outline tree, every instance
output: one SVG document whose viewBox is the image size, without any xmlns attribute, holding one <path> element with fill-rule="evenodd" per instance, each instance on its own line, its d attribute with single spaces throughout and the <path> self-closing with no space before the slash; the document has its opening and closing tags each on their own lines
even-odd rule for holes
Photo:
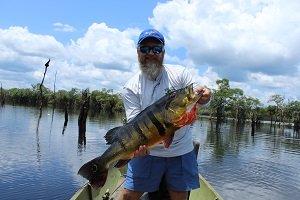
<svg viewBox="0 0 300 200">
<path fill-rule="evenodd" d="M 268 102 L 274 102 L 276 107 L 275 112 L 275 125 L 278 119 L 279 118 L 280 118 L 280 122 L 283 122 L 284 105 L 284 97 L 280 95 L 276 94 L 270 97 Z"/>
<path fill-rule="evenodd" d="M 216 82 L 218 86 L 218 89 L 213 89 L 213 97 L 210 104 L 211 115 L 214 114 L 216 115 L 218 123 L 224 121 L 225 117 L 225 105 L 228 103 L 231 93 L 228 79 L 220 79 L 222 80 L 217 80 Z"/>
</svg>

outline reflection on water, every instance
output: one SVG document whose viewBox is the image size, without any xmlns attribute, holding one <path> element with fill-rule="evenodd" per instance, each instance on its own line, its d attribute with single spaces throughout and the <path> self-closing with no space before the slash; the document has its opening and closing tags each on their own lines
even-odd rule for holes
<svg viewBox="0 0 300 200">
<path fill-rule="evenodd" d="M 283 131 L 291 133 L 292 129 L 270 129 L 269 125 L 258 125 L 252 135 L 251 124 L 238 127 L 233 123 L 224 124 L 219 126 L 220 129 L 218 133 L 215 123 L 210 123 L 203 121 L 197 121 L 194 127 L 200 127 L 196 124 L 202 123 L 203 127 L 207 126 L 207 130 L 200 131 L 208 134 L 199 134 L 199 130 L 193 130 L 195 138 L 201 141 L 201 146 L 200 155 L 198 159 L 200 173 L 210 181 L 225 199 L 293 199 L 300 194 L 300 143 L 296 139 L 288 140 L 282 135 Z"/>
<path fill-rule="evenodd" d="M 122 124 L 122 116 L 116 116 L 104 114 L 98 115 L 94 114 L 87 117 L 86 135 L 82 139 L 78 133 L 78 114 L 69 112 L 69 121 L 63 135 L 64 110 L 44 109 L 39 123 L 39 110 L 34 108 L 5 106 L 0 108 L 0 199 L 68 199 L 79 187 L 85 183 L 84 179 L 76 174 L 82 164 L 99 155 L 107 148 L 104 136 L 107 130 Z M 271 128 L 267 124 L 258 125 L 252 133 L 251 123 L 238 126 L 233 123 L 217 125 L 213 122 L 205 120 L 200 120 L 194 123 L 192 131 L 195 139 L 201 142 L 200 151 L 198 157 L 199 171 L 216 189 L 225 199 L 235 200 L 240 199 L 276 199 L 281 200 L 294 199 L 300 195 L 300 149 L 299 134 L 290 129 Z"/>
</svg>

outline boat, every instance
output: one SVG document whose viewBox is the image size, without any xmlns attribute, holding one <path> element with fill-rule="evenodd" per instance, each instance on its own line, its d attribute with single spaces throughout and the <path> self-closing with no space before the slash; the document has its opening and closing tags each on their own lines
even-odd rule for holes
<svg viewBox="0 0 300 200">
<path fill-rule="evenodd" d="M 107 180 L 104 186 L 100 188 L 96 189 L 92 188 L 88 182 L 78 190 L 71 198 L 71 200 L 117 200 L 121 190 L 123 188 L 123 184 L 125 179 L 124 174 L 126 171 L 126 167 L 119 169 L 115 168 L 111 168 L 108 172 Z M 189 200 L 224 200 L 222 198 L 205 178 L 199 174 L 200 188 L 193 190 L 189 193 Z M 145 193 L 141 198 L 141 200 L 157 199 L 168 199 L 168 195 L 164 195 L 163 197 L 158 198 L 153 195 L 157 195 L 158 192 L 150 193 L 151 194 Z M 194 143 L 194 149 L 196 154 L 198 154 L 199 147 L 199 143 Z M 160 186 L 160 193 L 166 191 L 166 190 L 162 184 Z"/>
</svg>

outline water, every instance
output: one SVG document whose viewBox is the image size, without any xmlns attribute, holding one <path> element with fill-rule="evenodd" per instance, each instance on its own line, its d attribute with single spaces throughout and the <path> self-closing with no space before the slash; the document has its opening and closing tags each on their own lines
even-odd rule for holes
<svg viewBox="0 0 300 200">
<path fill-rule="evenodd" d="M 103 116 L 89 117 L 87 121 L 86 146 L 78 139 L 77 114 L 70 114 L 67 128 L 63 134 L 64 113 L 58 110 L 52 114 L 52 109 L 45 109 L 38 125 L 39 112 L 36 108 L 7 106 L 0 108 L 0 199 L 69 199 L 76 190 L 87 181 L 76 174 L 82 164 L 100 154 L 107 148 L 103 137 L 108 129 L 122 124 L 121 117 Z M 192 129 L 194 138 L 200 142 L 201 146 L 198 158 L 199 171 L 226 200 L 255 199 L 266 199 L 279 200 L 297 199 L 300 195 L 300 141 L 296 139 L 291 130 L 286 129 L 283 135 L 281 130 L 270 129 L 268 125 L 261 125 L 251 137 L 251 127 L 246 125 L 240 129 L 231 124 L 225 124 L 221 126 L 217 135 L 215 125 L 206 120 L 200 120 L 195 122 Z"/>
</svg>

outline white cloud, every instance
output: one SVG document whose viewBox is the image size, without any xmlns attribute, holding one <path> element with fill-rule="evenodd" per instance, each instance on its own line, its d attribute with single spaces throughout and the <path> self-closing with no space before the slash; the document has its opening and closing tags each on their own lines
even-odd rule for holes
<svg viewBox="0 0 300 200">
<path fill-rule="evenodd" d="M 136 29 L 127 29 L 122 32 L 117 29 L 107 27 L 105 23 L 98 24 L 94 23 L 89 28 L 84 36 L 69 44 L 65 45 L 57 41 L 53 36 L 34 34 L 29 31 L 27 27 L 11 27 L 7 29 L 0 29 L 0 49 L 2 53 L 0 55 L 0 79 L 5 87 L 29 87 L 33 84 L 40 83 L 44 69 L 44 63 L 50 58 L 51 60 L 45 81 L 45 86 L 52 87 L 54 80 L 55 71 L 57 71 L 57 85 L 58 89 L 69 89 L 73 87 L 97 89 L 105 87 L 120 90 L 122 86 L 132 75 L 134 70 L 137 70 L 135 46 L 133 39 L 140 32 Z"/>
<path fill-rule="evenodd" d="M 63 24 L 59 22 L 55 22 L 57 23 L 53 23 L 54 29 L 55 31 L 66 32 L 73 32 L 77 30 L 72 26 L 67 24 Z"/>
<path fill-rule="evenodd" d="M 149 23 L 163 32 L 166 38 L 166 44 L 173 54 L 166 54 L 166 63 L 170 62 L 187 66 L 195 77 L 195 81 L 199 84 L 214 88 L 216 87 L 215 80 L 222 78 L 229 78 L 232 87 L 241 87 L 246 94 L 266 100 L 267 96 L 274 93 L 285 94 L 294 98 L 300 98 L 300 84 L 299 80 L 300 74 L 300 15 L 300 5 L 299 1 L 256 0 L 248 1 L 234 0 L 230 1 L 208 0 L 193 0 L 189 1 L 176 0 L 159 3 L 153 11 L 153 16 L 149 19 Z M 25 27 L 19 27 L 13 26 L 6 29 L 0 29 L 0 79 L 4 87 L 28 87 L 32 84 L 40 82 L 44 67 L 44 63 L 51 58 L 45 83 L 50 88 L 53 84 L 55 71 L 58 71 L 57 78 L 57 89 L 69 89 L 73 87 L 97 89 L 104 87 L 119 90 L 124 83 L 138 70 L 135 46 L 135 42 L 140 31 L 136 28 L 129 28 L 122 30 L 108 26 L 104 23 L 93 23 L 86 31 L 82 37 L 73 39 L 70 44 L 62 44 L 50 35 L 34 34 Z M 56 27 L 65 28 L 70 26 L 59 22 L 52 25 Z M 184 52 L 184 56 L 177 56 L 178 50 Z"/>
<path fill-rule="evenodd" d="M 71 45 L 67 47 L 69 54 L 69 59 L 78 64 L 88 63 L 92 63 L 95 67 L 105 69 L 116 69 L 126 71 L 130 71 L 134 62 L 136 62 L 136 55 L 135 44 L 132 38 L 137 35 L 139 31 L 136 29 L 127 29 L 122 32 L 117 29 L 107 27 L 106 23 L 99 23 L 101 24 L 93 23 L 88 29 L 84 36 L 76 41 L 73 41 Z"/>
<path fill-rule="evenodd" d="M 282 88 L 291 89 L 296 88 L 299 84 L 300 86 L 300 80 L 299 76 L 295 77 L 285 76 L 282 75 L 272 76 L 261 73 L 250 73 L 249 76 L 249 80 L 255 82 L 256 82 L 257 85 L 259 85 L 272 88 Z"/>
<path fill-rule="evenodd" d="M 220 78 L 227 78 L 232 82 L 236 82 L 250 84 L 253 90 L 257 87 L 276 92 L 281 92 L 283 88 L 288 89 L 291 96 L 295 96 L 299 98 L 300 93 L 298 89 L 292 91 L 291 87 L 300 88 L 300 84 L 297 80 L 300 73 L 299 69 L 300 61 L 299 52 L 300 54 L 300 2 L 296 0 L 281 1 L 279 0 L 257 0 L 253 1 L 229 0 L 225 1 L 213 0 L 193 0 L 189 1 L 177 0 L 159 4 L 153 11 L 153 16 L 149 20 L 150 24 L 164 33 L 167 39 L 166 44 L 174 48 L 186 48 L 187 52 L 187 57 L 195 67 L 210 66 L 212 71 L 216 72 Z M 293 80 L 293 84 L 283 82 L 288 79 Z"/>
</svg>

